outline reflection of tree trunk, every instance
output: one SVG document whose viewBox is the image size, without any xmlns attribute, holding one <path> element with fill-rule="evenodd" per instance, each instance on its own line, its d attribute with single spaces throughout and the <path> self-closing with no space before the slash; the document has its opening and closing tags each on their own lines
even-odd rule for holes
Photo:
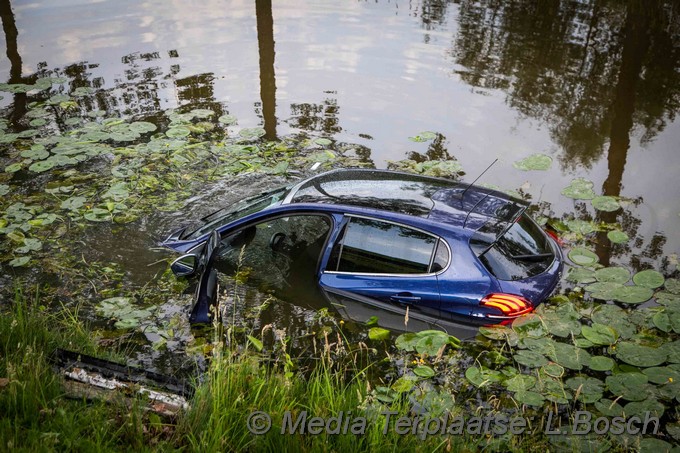
<svg viewBox="0 0 680 453">
<path fill-rule="evenodd" d="M 273 27 L 272 0 L 256 0 L 256 9 L 259 57 L 260 81 L 261 96 L 265 135 L 268 140 L 274 140 L 276 137 L 276 86 L 274 66 L 275 58 L 275 52 Z"/>
<path fill-rule="evenodd" d="M 621 186 L 630 140 L 629 134 L 633 124 L 633 116 L 635 108 L 635 101 L 636 87 L 639 80 L 644 58 L 648 50 L 650 41 L 649 36 L 650 10 L 654 2 L 643 5 L 636 1 L 631 0 L 628 4 L 624 33 L 624 38 L 621 63 L 612 110 L 613 112 L 608 153 L 608 176 L 603 185 L 603 195 L 620 196 Z M 609 266 L 611 245 L 605 233 L 599 233 L 596 251 L 602 265 Z M 598 219 L 603 222 L 612 223 L 616 221 L 616 212 L 599 212 Z"/>
<path fill-rule="evenodd" d="M 0 0 L 0 14 L 2 18 L 2 24 L 6 42 L 6 53 L 11 65 L 9 83 L 22 83 L 22 60 L 18 50 L 18 32 L 9 0 Z M 10 121 L 14 121 L 23 116 L 26 111 L 26 93 L 16 93 L 14 96 L 14 108 L 10 117 Z"/>
</svg>

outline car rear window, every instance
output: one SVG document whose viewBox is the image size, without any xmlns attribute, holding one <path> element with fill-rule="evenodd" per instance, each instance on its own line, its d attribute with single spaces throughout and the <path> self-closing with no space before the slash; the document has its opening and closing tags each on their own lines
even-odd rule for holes
<svg viewBox="0 0 680 453">
<path fill-rule="evenodd" d="M 488 237 L 483 234 L 475 235 L 471 241 L 471 247 L 485 266 L 493 275 L 502 280 L 518 280 L 528 278 L 544 272 L 550 265 L 555 257 L 554 252 L 547 236 L 535 222 L 524 213 L 516 222 L 511 225 L 503 235 L 494 242 L 489 242 Z"/>
</svg>

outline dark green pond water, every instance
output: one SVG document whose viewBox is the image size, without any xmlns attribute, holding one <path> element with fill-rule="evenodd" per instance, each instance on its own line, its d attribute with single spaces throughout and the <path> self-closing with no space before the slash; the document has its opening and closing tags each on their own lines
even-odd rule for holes
<svg viewBox="0 0 680 453">
<path fill-rule="evenodd" d="M 331 160 L 341 155 L 351 163 L 385 168 L 390 161 L 456 160 L 470 182 L 496 158 L 500 159 L 478 182 L 515 190 L 539 206 L 541 214 L 557 221 L 584 220 L 589 230 L 604 222 L 626 233 L 630 240 L 613 246 L 605 231 L 586 232 L 602 266 L 619 265 L 635 272 L 652 268 L 671 278 L 677 274 L 680 220 L 680 118 L 680 11 L 674 2 L 533 1 L 361 1 L 199 2 L 38 0 L 31 2 L 0 0 L 5 54 L 0 60 L 0 82 L 32 85 L 49 76 L 46 88 L 0 93 L 4 135 L 25 132 L 0 144 L 0 187 L 4 217 L 12 224 L 6 210 L 17 202 L 45 207 L 20 220 L 24 222 L 53 212 L 61 216 L 46 230 L 23 231 L 22 237 L 2 235 L 1 280 L 6 298 L 15 281 L 48 283 L 53 288 L 74 280 L 54 296 L 58 302 L 81 297 L 87 306 L 134 289 L 138 300 L 152 300 L 160 307 L 162 319 L 182 324 L 183 308 L 154 299 L 144 289 L 166 269 L 166 254 L 153 247 L 185 217 L 193 217 L 257 191 L 287 182 L 323 157 L 326 142 L 313 139 L 330 138 Z M 196 144 L 238 136 L 242 130 L 276 143 L 253 162 L 255 153 L 239 144 L 241 167 L 216 174 L 207 184 L 191 185 L 192 178 L 209 173 L 207 169 L 187 170 L 173 153 L 175 167 L 165 167 L 135 147 L 172 128 L 176 133 L 160 146 L 172 150 L 186 136 L 182 124 L 208 122 L 188 131 Z M 51 135 L 89 139 L 78 127 L 112 121 L 100 137 L 107 148 L 41 172 L 21 154 Z M 575 200 L 560 194 L 577 177 L 591 181 L 594 194 L 614 197 L 623 208 L 610 212 L 595 209 L 589 200 Z M 118 179 L 129 182 L 129 171 L 148 170 L 135 187 L 104 196 L 114 185 L 111 170 L 119 165 Z M 512 164 L 536 153 L 551 157 L 549 169 L 522 171 Z M 114 117 L 156 125 L 130 137 L 126 128 L 114 131 Z M 271 318 L 310 321 L 294 307 L 279 305 Z M 15 249 L 30 245 L 23 238 L 38 237 L 43 247 L 28 254 Z M 86 199 L 71 210 L 60 204 L 76 195 Z M 200 147 L 204 155 L 181 155 L 188 162 L 217 153 Z M 275 167 L 283 154 L 291 163 L 290 172 Z M 243 176 L 245 164 L 268 169 Z M 32 259 L 20 267 L 8 263 L 25 255 Z M 63 192 L 48 184 L 66 180 Z M 177 118 L 178 114 L 195 111 L 193 118 Z M 177 344 L 190 340 L 170 337 Z"/>
</svg>

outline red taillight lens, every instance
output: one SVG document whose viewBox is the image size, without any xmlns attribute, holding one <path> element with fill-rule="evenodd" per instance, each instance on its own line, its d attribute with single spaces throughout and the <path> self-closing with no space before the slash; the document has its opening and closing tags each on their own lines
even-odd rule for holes
<svg viewBox="0 0 680 453">
<path fill-rule="evenodd" d="M 515 317 L 532 311 L 534 307 L 530 301 L 520 296 L 510 294 L 498 293 L 493 293 L 488 295 L 481 300 L 480 305 L 497 309 L 503 314 L 501 315 L 489 315 L 489 317 Z"/>
<path fill-rule="evenodd" d="M 562 246 L 563 244 L 563 242 L 559 237 L 556 232 L 546 229 L 544 231 L 558 243 L 558 245 Z"/>
</svg>

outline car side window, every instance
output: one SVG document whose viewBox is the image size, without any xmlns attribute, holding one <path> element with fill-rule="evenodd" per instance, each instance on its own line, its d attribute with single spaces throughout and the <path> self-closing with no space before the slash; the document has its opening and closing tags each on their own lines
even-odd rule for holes
<svg viewBox="0 0 680 453">
<path fill-rule="evenodd" d="M 322 215 L 298 215 L 272 219 L 243 228 L 222 238 L 222 245 L 217 264 L 221 271 L 232 273 L 238 270 L 246 271 L 249 275 L 268 289 L 281 289 L 291 285 L 291 278 L 295 278 L 294 274 L 303 273 L 313 276 L 320 255 L 331 226 L 330 219 Z"/>
<path fill-rule="evenodd" d="M 446 252 L 434 253 L 439 239 L 427 233 L 399 225 L 377 220 L 352 217 L 334 246 L 326 271 L 330 271 L 381 274 L 423 274 L 431 272 L 436 272 L 433 261 L 444 267 L 448 262 L 448 249 L 442 245 Z"/>
</svg>

